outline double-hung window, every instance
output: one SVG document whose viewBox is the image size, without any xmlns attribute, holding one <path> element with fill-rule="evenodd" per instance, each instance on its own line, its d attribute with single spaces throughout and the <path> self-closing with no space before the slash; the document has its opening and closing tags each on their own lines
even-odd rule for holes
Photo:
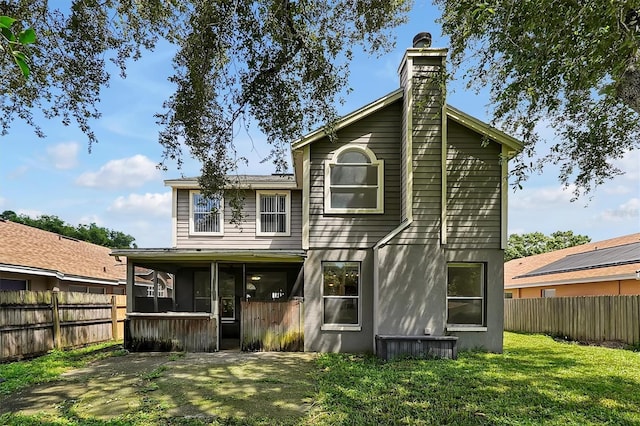
<svg viewBox="0 0 640 426">
<path fill-rule="evenodd" d="M 256 191 L 256 205 L 257 209 L 256 220 L 256 235 L 269 236 L 290 236 L 290 214 L 291 208 L 290 191 Z"/>
<path fill-rule="evenodd" d="M 449 263 L 447 266 L 447 325 L 456 326 L 485 327 L 485 293 L 486 289 L 485 280 L 485 265 L 482 263 Z"/>
<path fill-rule="evenodd" d="M 349 143 L 335 152 L 331 160 L 327 161 L 325 165 L 325 213 L 384 213 L 384 160 L 378 160 L 373 152 L 366 147 Z"/>
<path fill-rule="evenodd" d="M 322 262 L 323 282 L 323 329 L 352 329 L 357 330 L 360 326 L 360 307 L 359 300 L 361 292 L 360 262 Z"/>
<path fill-rule="evenodd" d="M 223 207 L 224 203 L 222 197 L 206 198 L 198 191 L 190 191 L 190 233 L 202 235 L 223 235 Z"/>
</svg>

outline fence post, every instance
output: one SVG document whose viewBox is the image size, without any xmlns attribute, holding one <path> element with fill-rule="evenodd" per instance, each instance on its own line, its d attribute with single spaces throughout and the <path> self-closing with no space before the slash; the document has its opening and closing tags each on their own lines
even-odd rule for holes
<svg viewBox="0 0 640 426">
<path fill-rule="evenodd" d="M 54 348 L 59 349 L 62 347 L 61 342 L 60 313 L 59 315 L 59 302 L 58 300 L 59 290 L 56 286 L 52 290 L 52 310 L 53 328 L 53 332 Z"/>
<path fill-rule="evenodd" d="M 112 306 L 111 310 L 112 330 L 112 339 L 114 340 L 118 340 L 119 336 L 118 335 L 118 308 L 117 299 L 116 295 L 112 295 Z"/>
</svg>

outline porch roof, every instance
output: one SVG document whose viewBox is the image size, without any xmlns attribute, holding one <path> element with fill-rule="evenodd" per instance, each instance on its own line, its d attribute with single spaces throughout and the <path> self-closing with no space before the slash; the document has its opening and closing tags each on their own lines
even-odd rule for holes
<svg viewBox="0 0 640 426">
<path fill-rule="evenodd" d="M 222 249 L 178 248 L 145 248 L 141 249 L 112 249 L 111 256 L 126 256 L 128 260 L 133 261 L 139 260 L 150 261 L 221 261 L 244 262 L 302 262 L 306 257 L 306 252 L 303 250 L 280 250 L 258 249 L 234 249 L 236 250 Z"/>
</svg>

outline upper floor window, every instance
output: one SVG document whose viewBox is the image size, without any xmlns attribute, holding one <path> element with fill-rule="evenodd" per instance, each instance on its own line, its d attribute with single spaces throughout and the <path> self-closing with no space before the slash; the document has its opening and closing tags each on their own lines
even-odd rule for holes
<svg viewBox="0 0 640 426">
<path fill-rule="evenodd" d="M 384 213 L 383 195 L 384 191 L 384 160 L 378 160 L 373 152 L 368 148 L 357 145 L 345 145 L 334 153 L 333 158 L 325 164 L 325 213 Z"/>
<path fill-rule="evenodd" d="M 210 199 L 204 198 L 199 191 L 190 191 L 190 234 L 215 235 L 223 235 L 223 197 L 217 197 Z"/>
<path fill-rule="evenodd" d="M 256 191 L 256 235 L 269 236 L 286 236 L 290 235 L 291 204 L 290 197 L 290 191 Z"/>
</svg>

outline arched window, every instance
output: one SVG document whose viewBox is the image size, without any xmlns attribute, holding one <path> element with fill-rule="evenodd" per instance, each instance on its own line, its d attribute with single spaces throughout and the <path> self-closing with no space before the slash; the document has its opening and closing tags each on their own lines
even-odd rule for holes
<svg viewBox="0 0 640 426">
<path fill-rule="evenodd" d="M 384 179 L 384 160 L 378 160 L 373 152 L 368 148 L 357 145 L 345 145 L 334 153 L 332 159 L 327 161 L 325 168 L 325 213 L 384 213 L 383 187 Z"/>
</svg>

